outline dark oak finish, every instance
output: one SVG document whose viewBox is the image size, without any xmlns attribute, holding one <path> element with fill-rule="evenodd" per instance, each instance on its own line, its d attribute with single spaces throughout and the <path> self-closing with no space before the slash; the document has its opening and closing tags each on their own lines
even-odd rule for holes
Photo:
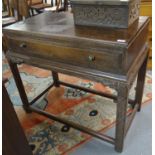
<svg viewBox="0 0 155 155">
<path fill-rule="evenodd" d="M 18 24 L 14 24 L 14 26 L 7 28 L 7 33 L 9 40 L 10 48 L 17 53 L 24 55 L 26 52 L 26 56 L 40 56 L 53 61 L 60 62 L 83 67 L 90 68 L 101 71 L 112 73 L 123 74 L 125 75 L 128 71 L 130 66 L 133 62 L 135 58 L 138 54 L 146 40 L 148 29 L 148 25 L 149 21 L 147 17 L 140 17 L 139 23 L 135 22 L 129 29 L 121 29 L 99 28 L 91 27 L 93 28 L 86 27 L 74 26 L 73 18 L 70 13 L 62 13 L 58 14 L 56 13 L 48 12 L 27 20 L 23 23 Z M 22 46 L 23 43 L 27 46 Z M 14 31 L 11 33 L 12 29 Z"/>
<path fill-rule="evenodd" d="M 29 145 L 28 146 L 28 142 L 21 126 L 14 109 L 8 94 L 3 82 L 2 91 L 2 128 L 3 135 L 2 138 L 2 151 L 3 155 L 32 155 L 32 152 Z M 6 80 L 5 81 L 6 83 Z"/>
<path fill-rule="evenodd" d="M 141 106 L 143 94 L 144 86 L 145 77 L 147 65 L 147 63 L 149 55 L 147 55 L 146 59 L 145 59 L 143 64 L 140 69 L 138 73 L 137 83 L 136 92 L 136 99 L 135 99 L 138 104 L 139 104 L 138 111 L 142 110 L 141 109 Z"/>
<path fill-rule="evenodd" d="M 115 151 L 122 152 L 123 148 L 124 138 L 130 126 L 136 111 L 137 111 L 137 102 L 140 109 L 144 83 L 148 51 L 148 47 L 146 43 L 146 38 L 148 30 L 149 18 L 145 17 L 140 17 L 138 22 L 133 24 L 129 29 L 118 29 L 102 28 L 90 27 L 74 26 L 72 14 L 66 13 L 56 13 L 48 12 L 29 19 L 23 22 L 15 24 L 4 29 L 3 32 L 7 38 L 7 42 L 9 46 L 9 50 L 6 55 L 7 55 L 17 86 L 20 92 L 25 109 L 38 113 L 65 124 L 106 141 L 115 144 Z M 28 103 L 27 98 L 17 67 L 18 63 L 24 63 L 51 70 L 52 72 L 54 82 L 53 84 L 57 87 L 60 85 L 68 86 L 113 99 L 116 103 L 117 107 L 116 120 L 116 138 L 111 138 L 81 126 L 58 117 L 42 110 L 33 107 Z M 92 80 L 106 85 L 116 90 L 118 94 L 115 96 L 92 90 L 69 84 L 59 80 L 58 73 L 62 73 Z M 137 83 L 136 98 L 134 101 L 127 98 L 131 87 L 138 73 L 139 83 Z M 132 104 L 134 113 L 131 116 L 130 121 L 126 121 L 126 110 L 128 102 Z M 31 104 L 41 97 L 50 88 L 48 88 L 32 101 Z"/>
<path fill-rule="evenodd" d="M 126 119 L 127 105 L 128 101 L 129 89 L 127 86 L 128 85 L 120 84 L 118 87 L 118 95 L 117 104 L 116 121 L 117 119 L 116 126 L 116 139 L 115 150 L 119 152 L 121 152 L 123 149 L 124 140 L 125 130 Z"/>
<path fill-rule="evenodd" d="M 53 71 L 52 72 L 52 76 L 54 81 L 54 85 L 57 87 L 59 87 L 59 80 L 58 73 Z"/>
</svg>

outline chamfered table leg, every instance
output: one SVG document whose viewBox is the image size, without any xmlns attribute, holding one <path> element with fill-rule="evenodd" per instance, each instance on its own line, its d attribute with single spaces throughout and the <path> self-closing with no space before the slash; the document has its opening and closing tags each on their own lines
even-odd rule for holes
<svg viewBox="0 0 155 155">
<path fill-rule="evenodd" d="M 8 59 L 8 62 L 13 75 L 14 79 L 20 95 L 21 99 L 23 103 L 23 106 L 24 110 L 28 113 L 32 111 L 29 109 L 29 104 L 28 100 L 24 87 L 22 80 L 20 76 L 19 70 L 18 69 L 17 64 Z"/>
<path fill-rule="evenodd" d="M 143 94 L 144 87 L 145 81 L 145 77 L 147 68 L 147 64 L 148 58 L 149 53 L 148 53 L 140 69 L 139 70 L 137 80 L 136 93 L 135 100 L 137 104 L 138 102 L 139 106 L 138 111 L 142 110 L 141 109 L 141 106 Z"/>
<path fill-rule="evenodd" d="M 126 120 L 126 116 L 128 100 L 128 96 L 129 92 L 128 88 L 126 84 L 119 84 L 118 89 L 117 107 L 116 110 L 116 123 L 115 140 L 115 150 L 118 152 L 122 152 L 124 143 L 125 132 Z"/>
<path fill-rule="evenodd" d="M 59 81 L 59 77 L 57 72 L 53 71 L 52 70 L 52 75 L 55 87 L 59 87 L 60 86 Z"/>
</svg>

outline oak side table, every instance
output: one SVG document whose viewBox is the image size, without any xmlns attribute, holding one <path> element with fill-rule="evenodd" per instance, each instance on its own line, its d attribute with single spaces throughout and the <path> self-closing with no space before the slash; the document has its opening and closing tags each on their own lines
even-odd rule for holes
<svg viewBox="0 0 155 155">
<path fill-rule="evenodd" d="M 119 29 L 95 27 L 77 26 L 74 25 L 73 16 L 71 13 L 56 13 L 46 12 L 23 21 L 4 28 L 3 33 L 6 37 L 9 50 L 6 54 L 10 67 L 12 72 L 22 100 L 24 109 L 28 112 L 34 112 L 45 116 L 51 119 L 59 122 L 101 139 L 114 145 L 117 152 L 122 152 L 123 148 L 124 138 L 131 124 L 136 112 L 140 111 L 144 85 L 148 55 L 148 47 L 146 41 L 148 31 L 149 19 L 148 17 L 139 17 L 139 20 L 127 29 Z M 116 121 L 116 127 L 115 138 L 105 135 L 59 117 L 34 107 L 31 105 L 53 86 L 60 87 L 58 86 L 62 85 L 82 90 L 112 99 L 117 104 Z M 34 66 L 51 70 L 53 77 L 53 84 L 35 98 L 29 103 L 17 66 L 17 65 L 22 63 L 25 63 Z M 62 73 L 92 80 L 106 85 L 116 90 L 117 94 L 116 96 L 70 84 L 59 80 L 58 73 Z M 130 89 L 137 76 L 137 81 L 135 99 L 133 100 L 129 99 L 128 96 Z M 131 104 L 133 109 L 128 120 L 126 119 L 127 103 Z"/>
</svg>

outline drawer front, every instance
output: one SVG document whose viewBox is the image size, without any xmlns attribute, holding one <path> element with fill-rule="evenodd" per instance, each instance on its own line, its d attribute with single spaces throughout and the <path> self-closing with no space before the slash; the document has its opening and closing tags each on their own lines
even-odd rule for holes
<svg viewBox="0 0 155 155">
<path fill-rule="evenodd" d="M 122 72 L 122 58 L 122 54 L 112 54 L 104 52 L 90 51 L 74 48 L 60 46 L 47 43 L 31 41 L 23 41 L 19 40 L 9 39 L 9 48 L 10 46 L 12 52 L 19 53 L 28 56 L 32 56 L 40 58 L 44 58 L 56 62 L 63 63 L 71 65 L 93 69 L 101 71 L 107 71 L 112 73 L 116 73 Z"/>
</svg>

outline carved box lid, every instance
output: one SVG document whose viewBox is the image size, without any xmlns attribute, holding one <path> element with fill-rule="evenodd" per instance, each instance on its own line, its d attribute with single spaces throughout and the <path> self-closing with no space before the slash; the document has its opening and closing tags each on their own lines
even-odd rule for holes
<svg viewBox="0 0 155 155">
<path fill-rule="evenodd" d="M 127 5 L 131 2 L 135 0 L 70 0 L 71 2 L 71 4 L 87 4 L 102 5 Z"/>
</svg>

